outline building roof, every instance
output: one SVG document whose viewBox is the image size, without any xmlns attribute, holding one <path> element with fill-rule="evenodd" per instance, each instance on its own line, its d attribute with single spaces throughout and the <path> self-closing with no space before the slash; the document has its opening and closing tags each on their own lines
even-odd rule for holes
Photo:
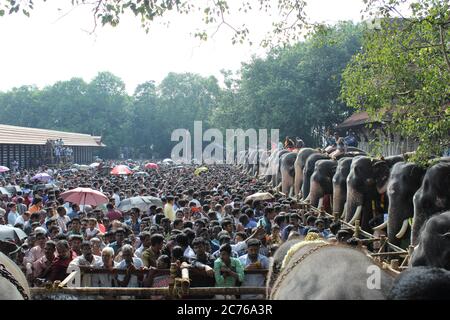
<svg viewBox="0 0 450 320">
<path fill-rule="evenodd" d="M 48 139 L 52 140 L 56 140 L 61 138 L 66 146 L 77 146 L 102 147 L 106 146 L 101 141 L 101 137 L 97 136 L 92 136 L 88 134 L 66 132 L 34 128 L 5 125 L 0 124 L 0 144 L 15 144 L 38 145 L 45 145 Z"/>
<path fill-rule="evenodd" d="M 369 122 L 369 116 L 367 112 L 360 112 L 352 114 L 349 118 L 348 118 L 338 125 L 338 128 L 343 128 L 352 127 L 365 124 Z"/>
</svg>

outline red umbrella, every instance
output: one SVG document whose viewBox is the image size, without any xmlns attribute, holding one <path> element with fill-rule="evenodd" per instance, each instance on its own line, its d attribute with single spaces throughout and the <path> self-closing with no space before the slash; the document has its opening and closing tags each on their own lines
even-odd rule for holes
<svg viewBox="0 0 450 320">
<path fill-rule="evenodd" d="M 160 167 L 155 163 L 147 163 L 145 166 L 146 169 L 157 169 Z"/>
<path fill-rule="evenodd" d="M 80 187 L 64 192 L 60 195 L 65 201 L 75 203 L 81 205 L 90 205 L 95 206 L 106 203 L 109 201 L 108 197 L 101 192 L 90 188 L 85 188 Z"/>
<path fill-rule="evenodd" d="M 114 167 L 110 173 L 110 174 L 115 175 L 126 175 L 131 174 L 133 173 L 128 166 L 123 165 L 119 165 L 115 167 Z"/>
</svg>

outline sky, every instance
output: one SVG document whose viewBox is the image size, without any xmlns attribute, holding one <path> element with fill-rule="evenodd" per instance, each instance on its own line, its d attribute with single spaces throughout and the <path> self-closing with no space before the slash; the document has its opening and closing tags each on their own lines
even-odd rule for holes
<svg viewBox="0 0 450 320">
<path fill-rule="evenodd" d="M 237 71 L 243 62 L 248 62 L 253 55 L 263 56 L 266 50 L 257 45 L 270 29 L 271 21 L 269 17 L 261 13 L 256 12 L 241 16 L 234 16 L 229 20 L 237 25 L 244 21 L 249 27 L 254 45 L 231 44 L 231 30 L 223 26 L 212 38 L 205 42 L 194 38 L 193 33 L 198 28 L 203 26 L 197 13 L 187 16 L 168 16 L 169 26 L 155 24 L 147 35 L 140 25 L 139 19 L 129 15 L 123 18 L 118 27 L 98 26 L 94 33 L 90 33 L 94 26 L 92 14 L 87 7 L 72 8 L 69 0 L 56 0 L 43 3 L 37 2 L 30 18 L 20 14 L 0 17 L 0 91 L 6 91 L 22 85 L 35 85 L 41 88 L 56 82 L 76 77 L 89 81 L 100 71 L 110 71 L 125 82 L 127 90 L 131 95 L 137 85 L 146 81 L 152 80 L 158 83 L 170 72 L 182 73 L 191 72 L 207 76 L 214 75 L 221 81 L 221 69 Z M 363 4 L 362 0 L 308 0 L 307 12 L 311 21 L 333 23 L 342 20 L 360 21 Z"/>
</svg>

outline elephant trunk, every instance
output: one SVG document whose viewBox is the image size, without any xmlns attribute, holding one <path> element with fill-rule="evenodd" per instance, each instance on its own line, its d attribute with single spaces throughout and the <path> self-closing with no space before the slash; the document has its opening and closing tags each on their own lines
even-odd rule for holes
<svg viewBox="0 0 450 320">
<path fill-rule="evenodd" d="M 346 212 L 345 221 L 348 222 L 352 220 L 356 212 L 358 207 L 361 207 L 360 211 L 361 211 L 363 203 L 364 197 L 363 199 L 363 194 L 357 191 L 353 188 L 350 186 L 348 186 L 347 191 Z"/>
<path fill-rule="evenodd" d="M 294 185 L 294 189 L 295 195 L 298 195 L 300 193 L 302 184 L 303 182 L 303 170 L 297 165 L 295 165 L 295 172 Z"/>
<path fill-rule="evenodd" d="M 333 212 L 336 213 L 342 214 L 343 211 L 346 198 L 345 190 L 338 185 L 334 185 L 333 190 Z"/>
<path fill-rule="evenodd" d="M 312 206 L 317 207 L 318 205 L 319 199 L 323 197 L 324 195 L 323 189 L 319 183 L 311 178 L 311 185 L 310 192 L 308 197 Z"/>
</svg>

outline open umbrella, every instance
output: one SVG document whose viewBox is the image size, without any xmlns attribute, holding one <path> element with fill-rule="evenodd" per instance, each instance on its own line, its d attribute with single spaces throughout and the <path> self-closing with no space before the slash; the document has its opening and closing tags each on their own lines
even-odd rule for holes
<svg viewBox="0 0 450 320">
<path fill-rule="evenodd" d="M 95 163 L 92 163 L 88 166 L 91 168 L 96 168 L 101 164 L 97 162 L 93 162 Z"/>
<path fill-rule="evenodd" d="M 45 173 L 39 173 L 37 174 L 30 179 L 32 180 L 46 182 L 50 181 L 52 178 L 49 174 Z"/>
<path fill-rule="evenodd" d="M 163 204 L 160 198 L 149 196 L 137 196 L 139 197 L 134 197 L 125 199 L 121 201 L 118 207 L 119 210 L 124 211 L 128 211 L 132 209 L 133 208 L 138 208 L 142 211 L 146 211 L 151 207 L 149 206 L 155 205 L 162 208 Z"/>
<path fill-rule="evenodd" d="M 27 236 L 25 232 L 19 228 L 11 227 L 13 226 L 4 225 L 0 225 L 0 240 L 6 241 L 7 240 L 11 240 L 16 241 L 17 239 L 20 240 L 27 238 Z"/>
<path fill-rule="evenodd" d="M 132 175 L 137 176 L 141 176 L 148 177 L 150 176 L 147 172 L 139 171 L 141 172 L 136 172 Z"/>
<path fill-rule="evenodd" d="M 199 174 L 203 172 L 207 172 L 208 170 L 208 168 L 203 166 L 204 167 L 201 167 L 197 168 L 194 172 L 194 174 L 198 176 Z"/>
<path fill-rule="evenodd" d="M 274 196 L 271 194 L 267 192 L 258 192 L 260 193 L 256 193 L 249 196 L 245 199 L 245 203 L 246 202 L 250 200 L 254 200 L 252 201 L 259 200 L 263 201 L 266 200 L 270 200 L 274 199 Z"/>
<path fill-rule="evenodd" d="M 157 169 L 159 168 L 158 164 L 154 163 L 147 163 L 146 165 L 145 163 L 145 168 L 148 169 Z"/>
<path fill-rule="evenodd" d="M 0 166 L 0 173 L 6 172 L 10 170 L 8 167 L 4 166 Z"/>
<path fill-rule="evenodd" d="M 123 165 L 119 165 L 115 167 L 114 167 L 110 173 L 110 174 L 115 175 L 126 175 L 131 174 L 133 173 L 128 166 Z"/>
<path fill-rule="evenodd" d="M 172 159 L 168 158 L 165 159 L 161 162 L 164 164 L 174 164 L 174 161 Z"/>
<path fill-rule="evenodd" d="M 88 205 L 97 206 L 108 202 L 109 201 L 108 197 L 101 192 L 90 188 L 85 188 L 80 187 L 64 192 L 60 195 L 65 201 L 75 203 L 81 205 Z"/>
</svg>

